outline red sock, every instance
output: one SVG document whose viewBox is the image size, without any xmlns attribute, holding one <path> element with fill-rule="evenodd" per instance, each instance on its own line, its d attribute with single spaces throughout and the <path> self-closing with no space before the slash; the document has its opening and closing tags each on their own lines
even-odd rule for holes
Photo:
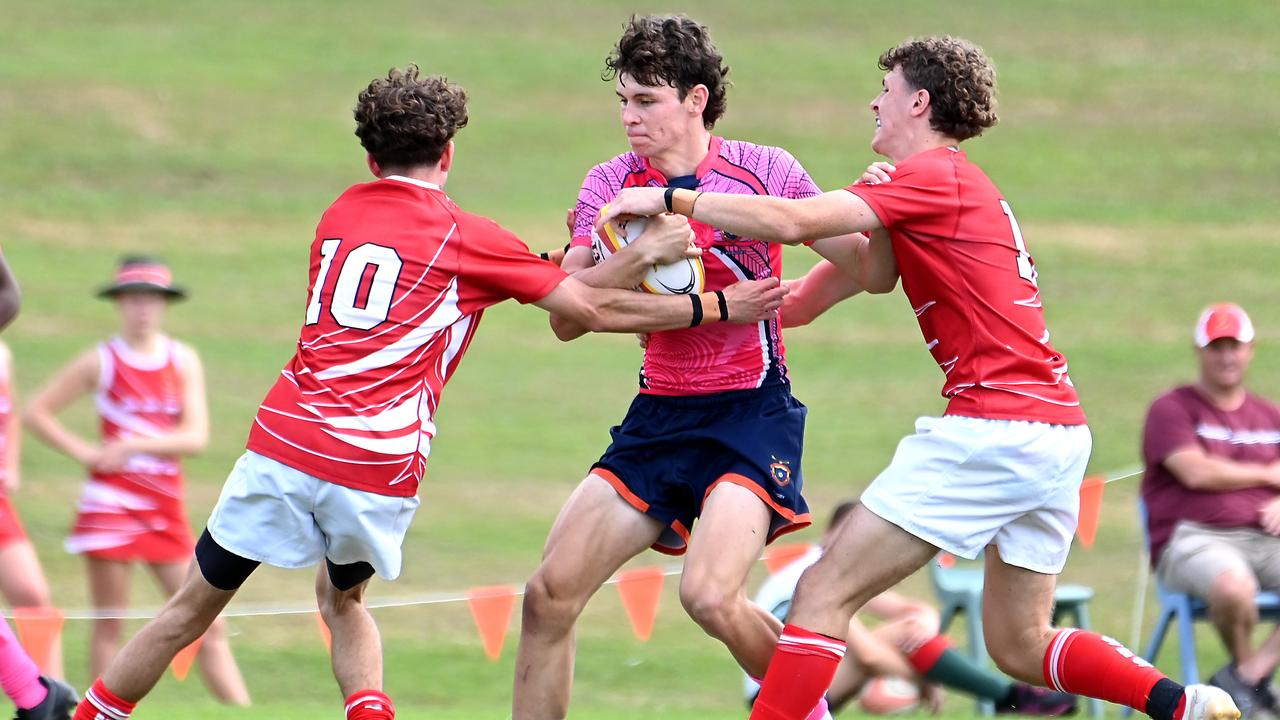
<svg viewBox="0 0 1280 720">
<path fill-rule="evenodd" d="M 84 698 L 76 710 L 72 720 L 126 720 L 137 704 L 128 702 L 110 692 L 99 677 L 86 693 Z"/>
<path fill-rule="evenodd" d="M 805 720 L 824 696 L 846 651 L 846 645 L 844 641 L 788 624 L 784 628 L 750 717 L 753 720 Z"/>
<path fill-rule="evenodd" d="M 346 720 L 394 720 L 395 716 L 394 706 L 390 698 L 382 692 L 377 690 L 361 690 L 354 693 L 346 699 Z"/>
<path fill-rule="evenodd" d="M 937 635 L 923 643 L 909 654 L 908 660 L 916 671 L 922 676 L 926 675 L 937 663 L 947 649 L 951 648 L 951 643 L 945 635 Z"/>
<path fill-rule="evenodd" d="M 1043 663 L 1044 678 L 1047 685 L 1057 690 L 1119 703 L 1146 713 L 1147 701 L 1153 687 L 1166 676 L 1116 641 L 1095 633 L 1067 628 L 1058 631 L 1051 641 Z"/>
</svg>

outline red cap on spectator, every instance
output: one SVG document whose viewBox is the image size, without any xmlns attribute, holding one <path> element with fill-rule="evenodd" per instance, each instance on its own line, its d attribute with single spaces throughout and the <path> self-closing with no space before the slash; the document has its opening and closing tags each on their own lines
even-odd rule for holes
<svg viewBox="0 0 1280 720">
<path fill-rule="evenodd" d="M 1250 318 L 1240 306 L 1232 303 L 1219 303 L 1206 308 L 1200 316 L 1195 329 L 1195 342 L 1198 347 L 1202 348 L 1221 338 L 1231 338 L 1244 343 L 1252 342 L 1255 337 L 1255 330 Z"/>
</svg>

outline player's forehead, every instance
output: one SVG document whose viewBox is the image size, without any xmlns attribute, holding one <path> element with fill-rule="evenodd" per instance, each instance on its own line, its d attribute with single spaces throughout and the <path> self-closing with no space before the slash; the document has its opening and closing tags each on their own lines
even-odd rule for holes
<svg viewBox="0 0 1280 720">
<path fill-rule="evenodd" d="M 886 89 L 902 88 L 905 84 L 905 78 L 902 73 L 901 66 L 895 66 L 883 75 L 882 82 L 882 86 Z"/>
<path fill-rule="evenodd" d="M 617 76 L 615 83 L 615 90 L 619 96 L 625 98 L 650 97 L 656 99 L 669 98 L 678 98 L 678 91 L 670 85 L 665 84 L 653 85 L 642 84 L 630 75 L 624 73 Z"/>
</svg>

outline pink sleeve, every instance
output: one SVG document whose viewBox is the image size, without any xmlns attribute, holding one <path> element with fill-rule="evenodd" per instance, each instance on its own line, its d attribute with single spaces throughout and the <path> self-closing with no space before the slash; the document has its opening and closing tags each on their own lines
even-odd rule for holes
<svg viewBox="0 0 1280 720">
<path fill-rule="evenodd" d="M 1173 392 L 1162 396 L 1154 401 L 1148 412 L 1144 428 L 1142 448 L 1144 462 L 1150 466 L 1158 465 L 1177 451 L 1198 446 L 1194 420 L 1185 405 Z"/>
<path fill-rule="evenodd" d="M 778 149 L 769 174 L 767 185 L 771 195 L 793 199 L 801 199 L 817 196 L 822 192 L 798 160 L 786 150 Z"/>
<path fill-rule="evenodd" d="M 568 276 L 557 266 L 534 255 L 523 241 L 491 220 L 476 216 L 458 217 L 459 246 L 459 309 L 464 313 L 474 312 L 511 298 L 523 303 L 535 302 L 542 299 Z"/>
<path fill-rule="evenodd" d="M 593 226 L 601 208 L 617 194 L 617 188 L 610 183 L 604 165 L 597 165 L 590 170 L 584 179 L 575 208 L 575 218 L 570 245 L 589 247 L 594 233 Z"/>
</svg>

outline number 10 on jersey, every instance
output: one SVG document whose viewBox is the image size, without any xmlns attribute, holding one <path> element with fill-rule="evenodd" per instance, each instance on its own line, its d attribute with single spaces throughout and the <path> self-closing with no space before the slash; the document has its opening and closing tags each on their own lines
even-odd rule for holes
<svg viewBox="0 0 1280 720">
<path fill-rule="evenodd" d="M 393 248 L 367 243 L 348 252 L 342 262 L 330 299 L 330 312 L 335 321 L 344 327 L 368 331 L 387 320 L 396 286 L 402 267 L 402 261 Z M 310 293 L 305 323 L 311 325 L 318 323 L 321 316 L 324 290 L 333 262 L 343 240 L 339 238 L 323 239 L 320 248 L 321 261 L 318 274 Z"/>
</svg>

